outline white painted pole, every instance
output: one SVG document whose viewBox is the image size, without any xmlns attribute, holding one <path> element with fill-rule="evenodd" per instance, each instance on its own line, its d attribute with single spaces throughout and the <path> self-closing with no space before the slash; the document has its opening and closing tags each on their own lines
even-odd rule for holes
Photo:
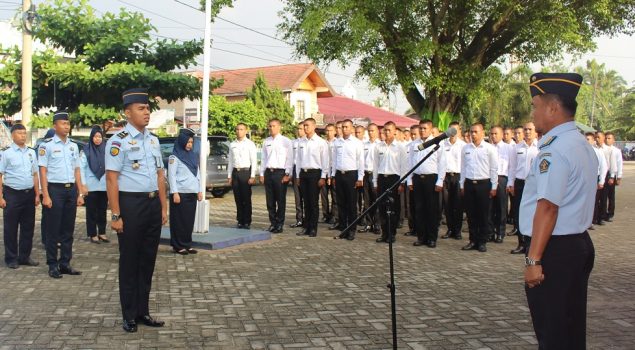
<svg viewBox="0 0 635 350">
<path fill-rule="evenodd" d="M 31 129 L 29 125 L 32 115 L 32 36 L 30 31 L 32 28 L 32 23 L 26 23 L 27 19 L 26 13 L 31 10 L 31 0 L 23 0 L 22 5 L 22 37 L 23 41 L 22 50 L 22 59 L 21 98 L 21 109 L 22 123 L 27 129 L 27 143 L 30 144 L 32 140 Z"/>
<path fill-rule="evenodd" d="M 204 58 L 202 98 L 201 125 L 200 129 L 201 135 L 200 170 L 201 178 L 201 191 L 205 196 L 206 192 L 207 168 L 207 161 L 209 149 L 208 137 L 209 101 L 209 97 L 210 93 L 209 88 L 210 81 L 211 47 L 211 10 L 212 0 L 206 0 L 205 5 L 205 23 L 204 46 Z M 194 231 L 197 233 L 209 233 L 209 209 L 207 200 L 204 200 L 198 203 L 198 215 L 197 220 L 198 224 Z"/>
</svg>

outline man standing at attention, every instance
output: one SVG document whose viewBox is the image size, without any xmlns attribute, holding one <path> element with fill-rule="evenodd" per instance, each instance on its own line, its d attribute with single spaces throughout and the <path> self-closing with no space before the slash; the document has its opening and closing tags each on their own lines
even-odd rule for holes
<svg viewBox="0 0 635 350">
<path fill-rule="evenodd" d="M 582 135 L 577 131 L 574 117 L 577 106 L 575 99 L 583 80 L 582 76 L 574 73 L 538 73 L 531 76 L 530 90 L 532 95 L 533 117 L 537 132 L 545 134 L 538 143 L 539 153 L 531 166 L 526 182 L 520 209 L 520 231 L 527 236 L 528 244 L 524 274 L 526 294 L 534 328 L 540 349 L 586 349 L 586 315 L 588 280 L 593 267 L 595 254 L 593 244 L 586 230 L 591 225 L 597 183 L 598 163 L 595 153 Z"/>
<path fill-rule="evenodd" d="M 252 193 L 251 186 L 255 184 L 255 176 L 257 168 L 257 150 L 255 144 L 251 140 L 246 137 L 247 131 L 247 127 L 245 123 L 240 123 L 235 126 L 236 140 L 232 141 L 230 145 L 228 165 L 228 183 L 232 186 L 232 190 L 234 195 L 237 213 L 237 228 L 250 229 L 252 218 Z"/>
</svg>

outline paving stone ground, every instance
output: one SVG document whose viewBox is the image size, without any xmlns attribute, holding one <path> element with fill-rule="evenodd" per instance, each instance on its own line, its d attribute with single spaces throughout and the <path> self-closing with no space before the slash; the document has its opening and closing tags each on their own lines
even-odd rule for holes
<svg viewBox="0 0 635 350">
<path fill-rule="evenodd" d="M 385 349 L 391 347 L 389 294 L 386 285 L 388 281 L 387 245 L 375 243 L 373 234 L 361 234 L 352 242 L 332 239 L 333 234 L 321 223 L 318 238 L 296 237 L 290 227 L 272 240 L 219 251 L 206 251 L 190 256 L 174 255 L 167 246 L 160 246 L 151 299 L 151 313 L 167 322 L 166 328 L 154 329 L 141 326 L 135 335 L 122 332 L 117 282 L 118 243 L 95 245 L 85 240 L 84 211 L 80 208 L 76 227 L 73 266 L 85 272 L 80 276 L 65 276 L 60 281 L 47 277 L 45 266 L 12 270 L 0 266 L 0 349 L 90 349 Z M 523 258 L 508 254 L 515 244 L 513 237 L 502 244 L 489 244 L 487 253 L 459 251 L 465 241 L 440 240 L 437 249 L 412 247 L 413 238 L 400 235 L 395 246 L 399 348 L 407 349 L 535 349 L 536 345 L 524 294 L 522 278 Z M 634 251 L 635 163 L 626 163 L 624 180 L 618 191 L 615 222 L 591 231 L 596 250 L 596 264 L 591 277 L 588 312 L 588 348 L 593 349 L 632 349 L 635 342 L 635 257 Z M 236 213 L 231 193 L 224 198 L 212 200 L 212 223 L 232 225 Z M 255 188 L 254 228 L 268 227 L 262 188 Z M 38 223 L 33 257 L 43 263 L 44 252 L 39 242 L 40 227 Z M 293 198 L 289 190 L 288 223 L 293 223 Z"/>
</svg>

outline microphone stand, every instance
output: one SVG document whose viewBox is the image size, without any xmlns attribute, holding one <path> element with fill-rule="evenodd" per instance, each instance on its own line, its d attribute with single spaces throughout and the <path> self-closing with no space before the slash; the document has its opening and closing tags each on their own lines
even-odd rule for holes
<svg viewBox="0 0 635 350">
<path fill-rule="evenodd" d="M 398 186 L 426 160 L 440 148 L 439 144 L 435 144 L 433 150 L 431 151 L 425 156 L 413 167 L 396 182 L 383 192 L 376 200 L 376 201 L 365 210 L 341 232 L 350 232 L 351 229 L 356 229 L 357 223 L 380 203 L 385 200 L 388 208 L 387 215 L 387 225 L 390 236 L 388 239 L 389 253 L 389 260 L 390 282 L 386 287 L 390 290 L 391 298 L 392 333 L 393 343 L 393 349 L 397 349 L 397 325 L 396 302 L 396 289 L 394 279 L 394 266 L 393 243 L 393 238 L 391 233 L 391 206 L 393 199 L 387 195 L 397 186 Z"/>
</svg>

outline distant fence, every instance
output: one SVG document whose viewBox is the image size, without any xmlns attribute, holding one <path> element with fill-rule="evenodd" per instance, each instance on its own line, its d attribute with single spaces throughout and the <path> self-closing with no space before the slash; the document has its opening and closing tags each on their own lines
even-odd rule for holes
<svg viewBox="0 0 635 350">
<path fill-rule="evenodd" d="M 615 146 L 622 150 L 622 156 L 624 160 L 635 160 L 635 141 L 615 141 Z"/>
</svg>

